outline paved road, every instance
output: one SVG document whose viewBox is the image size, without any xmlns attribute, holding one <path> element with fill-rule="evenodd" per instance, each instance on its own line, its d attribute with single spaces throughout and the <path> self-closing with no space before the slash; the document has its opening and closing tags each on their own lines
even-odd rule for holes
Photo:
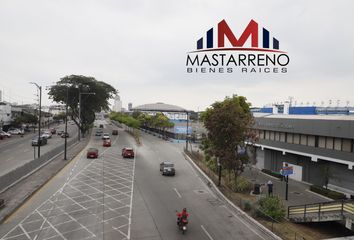
<svg viewBox="0 0 354 240">
<path fill-rule="evenodd" d="M 92 136 L 88 147 L 99 147 L 100 155 L 98 159 L 86 159 L 85 150 L 46 185 L 0 227 L 0 240 L 33 239 L 49 239 L 53 240 L 62 239 L 104 239 L 108 240 L 131 239 L 216 239 L 266 239 L 257 228 L 246 223 L 234 212 L 229 209 L 210 191 L 183 157 L 179 148 L 172 143 L 165 142 L 152 136 L 142 135 L 143 146 L 137 148 L 133 139 L 128 133 L 120 130 L 118 137 L 112 137 L 113 145 L 109 148 L 102 148 L 102 140 L 98 137 Z M 175 210 L 180 210 L 186 206 L 191 215 L 188 232 L 183 237 L 176 225 Z M 163 177 L 159 171 L 159 163 L 164 160 L 169 160 L 176 163 L 177 173 L 175 177 Z M 120 155 L 123 146 L 135 147 L 136 159 L 123 159 Z M 107 124 L 105 131 L 110 132 L 112 127 Z"/>
<path fill-rule="evenodd" d="M 23 138 L 19 136 L 12 136 L 10 139 L 0 140 L 0 176 L 4 175 L 14 169 L 23 165 L 28 162 L 32 161 L 34 157 L 34 149 L 31 145 L 31 140 L 37 133 L 26 133 Z M 64 143 L 64 139 L 57 135 L 53 135 L 51 139 L 48 139 L 48 144 L 41 146 L 41 154 L 45 154 L 61 144 L 62 146 Z M 68 125 L 68 131 L 71 137 L 75 137 L 77 129 L 76 125 Z M 64 124 L 54 127 L 60 130 L 64 130 Z M 36 155 L 38 149 L 36 147 Z"/>
</svg>

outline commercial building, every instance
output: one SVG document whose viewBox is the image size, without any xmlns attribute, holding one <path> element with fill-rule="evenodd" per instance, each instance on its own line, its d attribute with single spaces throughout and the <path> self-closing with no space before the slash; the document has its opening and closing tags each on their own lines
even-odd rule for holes
<svg viewBox="0 0 354 240">
<path fill-rule="evenodd" d="M 117 94 L 115 97 L 114 101 L 113 110 L 113 111 L 117 112 L 121 112 L 122 110 L 122 102 L 119 95 Z"/>
<path fill-rule="evenodd" d="M 348 195 L 354 195 L 354 115 L 314 115 L 302 114 L 304 115 L 261 113 L 254 113 L 255 119 L 255 123 L 254 127 L 258 133 L 259 139 L 256 145 L 257 149 L 256 153 L 257 167 L 261 169 L 265 168 L 279 173 L 282 166 L 286 163 L 294 168 L 294 174 L 289 176 L 290 178 L 322 186 L 325 185 L 326 175 L 329 179 L 328 188 L 345 193 Z"/>
</svg>

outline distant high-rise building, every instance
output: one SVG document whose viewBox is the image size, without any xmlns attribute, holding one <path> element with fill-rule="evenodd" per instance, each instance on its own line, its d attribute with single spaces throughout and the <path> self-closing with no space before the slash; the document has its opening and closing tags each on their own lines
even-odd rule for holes
<svg viewBox="0 0 354 240">
<path fill-rule="evenodd" d="M 131 111 L 132 111 L 133 105 L 132 103 L 128 103 L 128 110 Z"/>
<path fill-rule="evenodd" d="M 117 94 L 115 98 L 113 107 L 113 111 L 117 112 L 121 112 L 122 110 L 122 102 L 119 95 Z"/>
</svg>

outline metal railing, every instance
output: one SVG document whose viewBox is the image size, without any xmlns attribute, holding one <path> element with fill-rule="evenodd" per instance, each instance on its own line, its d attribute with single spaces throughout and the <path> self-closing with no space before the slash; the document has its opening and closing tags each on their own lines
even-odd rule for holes
<svg viewBox="0 0 354 240">
<path fill-rule="evenodd" d="M 328 221 L 328 216 L 333 216 L 334 218 L 343 219 L 345 218 L 345 215 L 350 215 L 354 217 L 354 200 L 340 200 L 342 201 L 337 201 L 325 202 L 310 204 L 291 206 L 288 207 L 288 218 L 294 221 L 300 221 L 304 222 L 313 221 L 322 221 L 320 220 Z"/>
</svg>

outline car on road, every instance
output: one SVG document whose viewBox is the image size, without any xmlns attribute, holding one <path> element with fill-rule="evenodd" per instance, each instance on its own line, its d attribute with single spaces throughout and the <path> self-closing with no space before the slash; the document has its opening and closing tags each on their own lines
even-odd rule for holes
<svg viewBox="0 0 354 240">
<path fill-rule="evenodd" d="M 101 124 L 100 123 L 99 128 L 104 128 L 103 124 Z"/>
<path fill-rule="evenodd" d="M 118 135 L 118 130 L 112 130 L 112 135 Z"/>
<path fill-rule="evenodd" d="M 110 137 L 109 133 L 103 133 L 102 140 L 106 140 L 111 138 Z"/>
<path fill-rule="evenodd" d="M 57 130 L 57 135 L 59 135 L 59 136 L 63 134 L 65 132 L 63 130 L 59 130 L 58 132 Z"/>
<path fill-rule="evenodd" d="M 24 130 L 15 128 L 12 128 L 11 130 L 11 127 L 8 131 L 9 134 L 16 135 L 24 134 Z"/>
<path fill-rule="evenodd" d="M 69 138 L 69 136 L 70 138 L 69 133 L 65 132 L 67 133 L 63 132 L 61 135 L 61 138 Z"/>
<path fill-rule="evenodd" d="M 131 148 L 126 147 L 122 149 L 122 154 L 123 158 L 134 158 L 134 152 L 132 148 Z"/>
<path fill-rule="evenodd" d="M 102 132 L 103 134 L 102 130 L 98 129 L 100 130 L 96 130 L 95 136 L 102 136 Z"/>
<path fill-rule="evenodd" d="M 32 146 L 42 146 L 47 144 L 47 139 L 41 136 L 42 137 L 35 136 L 37 137 L 32 138 L 32 141 L 31 142 Z"/>
<path fill-rule="evenodd" d="M 0 131 L 0 134 L 3 136 L 8 138 L 11 137 L 11 134 L 7 132 L 3 131 Z"/>
<path fill-rule="evenodd" d="M 103 146 L 106 147 L 111 147 L 111 140 L 109 139 L 107 139 L 103 141 Z"/>
<path fill-rule="evenodd" d="M 48 139 L 51 138 L 52 138 L 52 133 L 48 130 L 46 130 L 40 135 Z"/>
<path fill-rule="evenodd" d="M 98 158 L 98 149 L 96 148 L 89 148 L 87 151 L 87 158 Z"/>
<path fill-rule="evenodd" d="M 56 134 L 56 129 L 55 128 L 51 128 L 50 131 L 52 134 Z"/>
<path fill-rule="evenodd" d="M 169 175 L 174 176 L 175 174 L 175 168 L 173 163 L 168 161 L 163 161 L 165 162 L 160 163 L 160 170 L 163 176 L 164 175 Z"/>
</svg>

